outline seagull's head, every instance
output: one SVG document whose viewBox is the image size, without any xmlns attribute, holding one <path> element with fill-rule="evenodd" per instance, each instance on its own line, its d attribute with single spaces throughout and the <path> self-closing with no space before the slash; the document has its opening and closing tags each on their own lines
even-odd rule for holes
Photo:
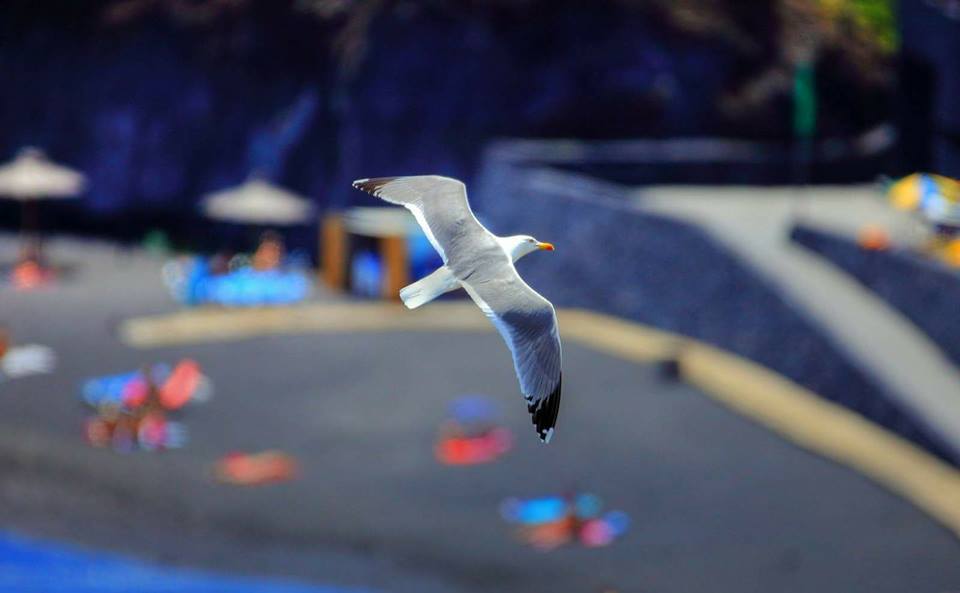
<svg viewBox="0 0 960 593">
<path fill-rule="evenodd" d="M 504 246 L 505 251 L 510 255 L 513 261 L 516 261 L 528 254 L 533 252 L 542 250 L 547 251 L 554 251 L 554 246 L 549 243 L 541 242 L 529 235 L 518 235 L 505 238 L 501 240 Z"/>
</svg>

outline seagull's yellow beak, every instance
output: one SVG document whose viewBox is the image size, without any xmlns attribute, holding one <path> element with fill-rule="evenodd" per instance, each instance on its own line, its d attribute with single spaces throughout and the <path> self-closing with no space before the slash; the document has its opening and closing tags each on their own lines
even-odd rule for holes
<svg viewBox="0 0 960 593">
<path fill-rule="evenodd" d="M 543 250 L 550 251 L 554 251 L 555 249 L 554 245 L 550 243 L 542 242 L 538 242 L 537 245 L 538 249 Z"/>
</svg>

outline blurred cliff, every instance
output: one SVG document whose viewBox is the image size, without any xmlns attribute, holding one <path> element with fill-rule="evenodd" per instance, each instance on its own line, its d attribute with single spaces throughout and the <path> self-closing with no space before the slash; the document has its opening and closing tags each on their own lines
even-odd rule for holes
<svg viewBox="0 0 960 593">
<path fill-rule="evenodd" d="M 326 205 L 349 201 L 349 180 L 361 176 L 434 171 L 471 179 L 486 141 L 501 136 L 588 139 L 717 136 L 790 143 L 793 72 L 798 63 L 814 62 L 818 95 L 817 135 L 849 138 L 890 119 L 893 112 L 896 33 L 891 0 L 786 0 L 606 0 L 591 2 L 548 0 L 438 0 L 421 2 L 381 0 L 105 0 L 87 2 L 11 0 L 0 6 L 0 75 L 6 84 L 0 100 L 0 155 L 12 155 L 21 145 L 36 145 L 87 173 L 91 183 L 84 214 L 93 221 L 123 212 L 128 220 L 176 218 L 194 212 L 196 199 L 205 192 L 238 183 L 254 170 Z"/>
</svg>

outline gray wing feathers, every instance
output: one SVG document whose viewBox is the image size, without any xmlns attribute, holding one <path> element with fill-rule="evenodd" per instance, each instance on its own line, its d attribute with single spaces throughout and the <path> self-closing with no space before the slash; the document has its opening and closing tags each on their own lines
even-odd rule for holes
<svg viewBox="0 0 960 593">
<path fill-rule="evenodd" d="M 495 278 L 485 278 L 462 283 L 467 291 L 493 323 L 511 350 L 515 368 L 528 409 L 533 415 L 533 421 L 542 440 L 549 441 L 556 421 L 561 393 L 561 373 L 562 357 L 561 346 L 554 308 L 549 302 L 523 282 L 510 263 L 506 261 Z"/>
<path fill-rule="evenodd" d="M 540 438 L 549 442 L 557 417 L 561 391 L 561 348 L 554 308 L 549 302 L 523 282 L 512 263 L 495 238 L 476 219 L 470 209 L 464 184 L 454 179 L 438 176 L 367 178 L 353 182 L 355 187 L 394 204 L 402 205 L 412 212 L 451 272 L 495 325 L 510 349 L 521 388 Z"/>
<path fill-rule="evenodd" d="M 431 175 L 428 176 L 390 177 L 356 180 L 353 186 L 391 203 L 401 205 L 410 210 L 445 263 L 449 263 L 450 256 L 456 252 L 458 244 L 469 242 L 470 236 L 479 233 L 486 234 L 485 230 L 475 218 L 470 208 L 464 183 L 451 178 Z"/>
</svg>

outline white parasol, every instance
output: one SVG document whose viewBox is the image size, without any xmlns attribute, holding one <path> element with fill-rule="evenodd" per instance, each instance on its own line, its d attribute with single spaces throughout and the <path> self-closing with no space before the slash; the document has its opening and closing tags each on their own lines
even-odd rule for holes
<svg viewBox="0 0 960 593">
<path fill-rule="evenodd" d="M 36 148 L 29 147 L 20 150 L 14 160 L 0 167 L 0 196 L 23 201 L 70 198 L 78 196 L 84 189 L 87 183 L 84 175 L 67 167 L 51 162 L 42 151 Z"/>
<path fill-rule="evenodd" d="M 41 246 L 38 231 L 38 214 L 36 206 L 39 200 L 74 198 L 81 194 L 86 186 L 86 179 L 84 175 L 70 168 L 56 164 L 49 160 L 41 149 L 27 147 L 20 150 L 14 160 L 0 167 L 0 197 L 19 201 L 21 205 L 21 226 L 24 254 L 31 253 L 31 246 L 36 251 L 33 255 L 39 259 L 41 255 Z M 32 242 L 30 239 L 31 233 L 37 233 Z"/>
<path fill-rule="evenodd" d="M 259 177 L 253 176 L 240 186 L 208 194 L 202 201 L 202 207 L 206 216 L 213 219 L 245 224 L 280 225 L 293 225 L 307 223 L 313 215 L 313 207 L 310 201 L 289 191 L 274 185 Z"/>
</svg>

